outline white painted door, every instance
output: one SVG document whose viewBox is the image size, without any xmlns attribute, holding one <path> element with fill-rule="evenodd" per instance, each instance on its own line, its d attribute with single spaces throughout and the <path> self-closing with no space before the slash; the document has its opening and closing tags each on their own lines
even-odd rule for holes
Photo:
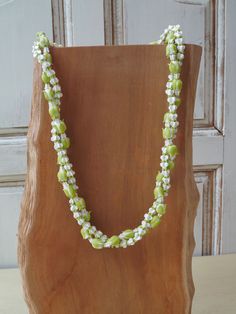
<svg viewBox="0 0 236 314">
<path fill-rule="evenodd" d="M 0 60 L 0 215 L 0 267 L 16 266 L 16 246 L 20 199 L 22 194 L 26 169 L 26 135 L 29 118 L 32 80 L 32 67 L 31 46 L 37 31 L 44 31 L 57 42 L 69 45 L 139 44 L 144 44 L 157 39 L 164 28 L 170 24 L 181 24 L 187 43 L 195 43 L 203 47 L 203 53 L 195 108 L 193 140 L 194 145 L 193 160 L 196 181 L 201 195 L 195 227 L 196 248 L 195 255 L 218 254 L 236 251 L 235 230 L 236 212 L 235 208 L 236 200 L 236 168 L 234 164 L 236 126 L 234 120 L 236 113 L 235 105 L 236 93 L 234 78 L 236 71 L 236 42 L 233 37 L 236 26 L 236 0 L 158 0 L 103 0 L 34 0 L 28 1 L 0 0 L 0 33 L 1 37 Z"/>
</svg>

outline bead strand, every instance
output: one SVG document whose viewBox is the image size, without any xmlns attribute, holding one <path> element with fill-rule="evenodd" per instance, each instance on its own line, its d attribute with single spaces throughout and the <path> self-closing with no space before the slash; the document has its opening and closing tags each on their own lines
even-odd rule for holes
<svg viewBox="0 0 236 314">
<path fill-rule="evenodd" d="M 166 213 L 166 205 L 164 200 L 167 195 L 170 188 L 170 173 L 175 165 L 175 159 L 179 151 L 173 141 L 176 137 L 178 126 L 178 119 L 177 110 L 181 103 L 180 95 L 182 87 L 182 83 L 180 75 L 185 46 L 184 47 L 182 33 L 178 24 L 174 26 L 169 26 L 160 37 L 159 41 L 153 42 L 150 44 L 166 44 L 166 55 L 169 61 L 169 71 L 168 80 L 166 84 L 166 90 L 168 109 L 164 116 L 162 133 L 164 141 L 160 158 L 160 166 L 161 170 L 157 173 L 154 191 L 154 202 L 145 214 L 143 219 L 140 224 L 136 228 L 124 230 L 118 235 L 108 236 L 91 224 L 91 212 L 86 209 L 86 204 L 84 198 L 79 195 L 74 171 L 69 159 L 67 151 L 70 146 L 70 140 L 66 133 L 67 128 L 64 120 L 61 119 L 60 110 L 62 93 L 58 78 L 52 67 L 52 57 L 50 53 L 50 47 L 58 45 L 50 42 L 45 33 L 41 32 L 37 33 L 37 39 L 33 46 L 33 55 L 42 66 L 42 80 L 44 84 L 43 94 L 48 103 L 48 108 L 51 119 L 51 137 L 57 156 L 57 163 L 59 167 L 57 175 L 58 180 L 61 184 L 64 192 L 69 201 L 70 209 L 77 222 L 81 227 L 81 234 L 83 238 L 88 240 L 94 249 L 111 248 L 126 248 L 133 245 L 142 239 L 147 234 L 149 230 L 156 227 L 160 224 L 162 216 Z"/>
</svg>

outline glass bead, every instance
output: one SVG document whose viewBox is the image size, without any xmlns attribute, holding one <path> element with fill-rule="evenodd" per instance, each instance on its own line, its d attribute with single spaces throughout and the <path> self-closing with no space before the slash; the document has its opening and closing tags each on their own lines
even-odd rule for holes
<svg viewBox="0 0 236 314">
<path fill-rule="evenodd" d="M 98 249 L 102 249 L 104 245 L 102 241 L 102 240 L 95 238 L 90 241 L 90 242 L 93 247 L 93 248 Z"/>
<path fill-rule="evenodd" d="M 62 167 L 60 167 L 60 168 L 57 175 L 59 181 L 62 182 L 66 181 L 67 179 L 66 170 Z"/>
<path fill-rule="evenodd" d="M 164 204 L 158 204 L 156 208 L 156 211 L 160 214 L 162 215 L 165 214 L 166 210 L 166 205 Z"/>
<path fill-rule="evenodd" d="M 132 229 L 128 229 L 122 232 L 122 237 L 127 240 L 127 239 L 132 238 L 134 237 L 134 233 Z"/>
<path fill-rule="evenodd" d="M 106 244 L 107 242 L 107 246 L 108 245 L 112 247 L 118 246 L 120 243 L 120 238 L 117 236 L 115 235 L 111 237 L 107 240 Z"/>
<path fill-rule="evenodd" d="M 159 225 L 161 220 L 160 221 L 160 216 L 159 218 L 156 214 L 156 216 L 154 216 L 150 223 L 152 229 L 153 228 L 154 228 Z"/>
</svg>

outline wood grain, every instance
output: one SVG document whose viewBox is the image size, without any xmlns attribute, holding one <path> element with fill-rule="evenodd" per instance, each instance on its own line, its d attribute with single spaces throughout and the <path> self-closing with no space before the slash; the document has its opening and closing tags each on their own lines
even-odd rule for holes
<svg viewBox="0 0 236 314">
<path fill-rule="evenodd" d="M 56 154 L 50 141 L 50 120 L 46 103 L 42 95 L 41 71 L 39 65 L 35 64 L 31 118 L 28 135 L 28 169 L 25 189 L 21 205 L 18 253 L 26 301 L 28 305 L 30 313 L 72 314 L 76 313 L 89 314 L 177 313 L 190 313 L 194 288 L 191 269 L 192 252 L 195 244 L 193 236 L 193 227 L 199 196 L 193 176 L 192 167 L 192 129 L 195 92 L 201 53 L 201 47 L 187 44 L 182 76 L 184 83 L 182 94 L 183 104 L 179 110 L 180 127 L 176 141 L 180 151 L 175 168 L 171 175 L 172 186 L 167 200 L 168 210 L 160 225 L 136 245 L 127 249 L 114 249 L 94 250 L 88 242 L 82 239 L 80 230 L 69 209 L 68 202 L 56 177 L 58 167 L 56 163 Z M 74 167 L 81 194 L 85 198 L 88 210 L 92 210 L 92 220 L 98 228 L 109 235 L 137 225 L 145 212 L 152 205 L 155 176 L 159 168 L 162 139 L 163 114 L 167 109 L 166 96 L 164 92 L 168 73 L 168 69 L 164 46 L 136 45 L 127 46 L 110 46 L 59 48 L 52 49 L 55 70 L 60 80 L 63 92 L 61 114 L 68 127 L 67 131 L 72 143 L 68 153 Z"/>
</svg>

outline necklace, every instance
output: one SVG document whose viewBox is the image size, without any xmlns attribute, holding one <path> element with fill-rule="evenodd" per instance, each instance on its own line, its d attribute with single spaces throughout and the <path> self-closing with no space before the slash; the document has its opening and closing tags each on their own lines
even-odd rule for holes
<svg viewBox="0 0 236 314">
<path fill-rule="evenodd" d="M 33 56 L 37 58 L 42 67 L 42 80 L 44 84 L 44 96 L 48 103 L 49 107 L 49 114 L 51 118 L 51 140 L 54 144 L 54 148 L 57 154 L 57 161 L 59 168 L 57 176 L 58 180 L 62 185 L 64 193 L 69 200 L 70 209 L 73 214 L 73 216 L 81 227 L 81 234 L 83 238 L 88 240 L 94 249 L 111 248 L 126 248 L 133 245 L 139 241 L 152 229 L 159 225 L 162 217 L 166 211 L 166 205 L 164 200 L 167 195 L 170 188 L 170 173 L 175 164 L 174 161 L 178 152 L 177 148 L 173 141 L 176 137 L 178 125 L 177 116 L 177 109 L 181 103 L 180 95 L 182 87 L 182 82 L 180 79 L 180 75 L 185 46 L 184 47 L 182 33 L 178 24 L 167 28 L 159 38 L 161 39 L 150 44 L 166 44 L 166 55 L 169 62 L 169 73 L 165 91 L 167 96 L 168 110 L 164 115 L 164 127 L 162 131 L 164 142 L 162 149 L 160 166 L 161 170 L 156 174 L 156 184 L 154 190 L 154 202 L 145 214 L 139 226 L 133 229 L 128 229 L 123 231 L 118 235 L 108 236 L 91 224 L 91 214 L 86 208 L 86 204 L 84 198 L 78 194 L 78 188 L 75 177 L 75 173 L 67 155 L 67 150 L 70 146 L 70 140 L 66 134 L 66 124 L 60 117 L 60 107 L 62 94 L 58 79 L 55 72 L 52 67 L 52 58 L 50 51 L 50 46 L 60 46 L 50 42 L 45 33 L 41 32 L 37 33 L 37 39 L 34 43 L 33 48 Z"/>
</svg>

